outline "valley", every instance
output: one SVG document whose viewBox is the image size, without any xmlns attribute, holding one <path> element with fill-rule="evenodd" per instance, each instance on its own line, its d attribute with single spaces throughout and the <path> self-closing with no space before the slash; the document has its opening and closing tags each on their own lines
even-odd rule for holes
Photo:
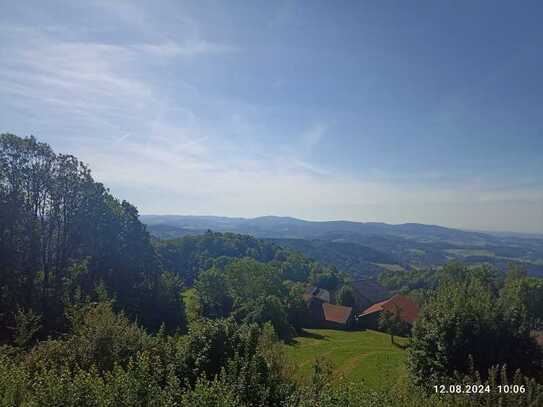
<svg viewBox="0 0 543 407">
<path fill-rule="evenodd" d="M 340 271 L 352 274 L 354 279 L 372 277 L 385 270 L 439 267 L 453 260 L 458 260 L 473 266 L 489 264 L 505 270 L 510 263 L 524 267 L 530 275 L 543 276 L 543 235 L 500 234 L 467 231 L 430 225 L 416 224 L 393 225 L 382 223 L 367 223 L 340 221 L 322 222 L 307 221 L 294 218 L 269 216 L 251 219 L 208 216 L 142 215 L 141 219 L 147 226 L 151 234 L 159 238 L 174 238 L 205 233 L 206 230 L 247 234 L 296 250 L 313 259 L 334 266 Z"/>
</svg>

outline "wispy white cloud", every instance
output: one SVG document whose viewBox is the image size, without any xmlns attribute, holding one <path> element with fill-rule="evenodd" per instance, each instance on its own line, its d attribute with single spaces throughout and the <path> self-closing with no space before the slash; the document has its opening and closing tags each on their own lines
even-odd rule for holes
<svg viewBox="0 0 543 407">
<path fill-rule="evenodd" d="M 213 158 L 213 153 L 204 141 L 193 145 L 171 144 L 161 142 L 142 145 L 131 143 L 120 151 L 103 152 L 93 158 L 93 167 L 98 169 L 96 176 L 124 192 L 147 213 L 165 213 L 220 214 L 234 216 L 258 216 L 264 214 L 290 215 L 311 219 L 346 219 L 383 221 L 400 223 L 406 220 L 447 224 L 454 226 L 489 229 L 496 228 L 496 220 L 501 217 L 501 224 L 511 229 L 535 230 L 543 218 L 543 214 L 533 216 L 537 203 L 543 201 L 543 185 L 497 191 L 493 186 L 474 183 L 470 184 L 458 182 L 435 185 L 362 180 L 340 174 L 320 174 L 303 170 L 295 164 L 282 166 L 280 162 L 256 161 L 250 157 L 238 159 L 235 167 Z M 450 214 L 449 222 L 443 222 L 443 210 Z M 162 194 L 166 199 L 157 199 Z M 155 191 L 152 196 L 147 191 Z"/>
<path fill-rule="evenodd" d="M 188 64 L 197 72 L 202 61 L 219 65 L 221 57 L 239 57 L 244 48 L 234 44 L 212 41 L 186 16 L 188 29 L 174 36 L 161 33 L 158 25 L 141 6 L 127 2 L 98 2 L 100 9 L 139 33 L 123 40 L 108 42 L 72 27 L 0 27 L 7 40 L 0 49 L 0 100 L 6 108 L 16 111 L 33 133 L 64 151 L 74 153 L 90 165 L 96 178 L 112 188 L 113 192 L 133 202 L 145 213 L 198 213 L 249 216 L 280 214 L 316 219 L 386 220 L 393 223 L 409 220 L 439 223 L 451 213 L 451 225 L 480 228 L 499 223 L 496 218 L 510 219 L 511 228 L 528 230 L 543 224 L 543 214 L 539 216 L 535 205 L 543 201 L 543 185 L 509 185 L 499 188 L 474 178 L 443 182 L 440 173 L 392 178 L 389 171 L 361 176 L 345 174 L 314 159 L 334 136 L 333 122 L 320 115 L 309 115 L 269 129 L 265 110 L 229 94 L 214 93 L 212 86 L 202 89 L 202 82 L 185 80 L 183 68 Z M 288 5 L 278 13 L 276 24 L 289 24 L 295 16 L 295 7 Z M 74 138 L 68 147 L 59 135 Z M 272 86 L 286 87 L 282 78 Z M 152 64 L 158 61 L 162 63 L 160 72 Z M 165 76 L 176 78 L 173 87 Z M 504 206 L 512 197 L 519 202 Z"/>
<path fill-rule="evenodd" d="M 118 120 L 124 118 L 137 117 L 144 107 L 153 102 L 154 96 L 152 88 L 144 81 L 138 78 L 135 71 L 131 69 L 138 57 L 131 50 L 121 46 L 87 42 L 68 42 L 41 36 L 28 38 L 21 48 L 13 48 L 9 56 L 9 61 L 0 68 L 0 83 L 1 91 L 12 104 L 13 99 L 23 102 L 42 112 L 52 113 L 48 120 L 55 120 L 55 116 L 63 116 L 62 120 L 68 121 L 72 119 L 71 115 L 93 122 Z"/>
<path fill-rule="evenodd" d="M 0 55 L 5 62 L 0 69 L 0 98 L 3 94 L 11 107 L 32 108 L 50 122 L 67 122 L 76 117 L 82 123 L 92 126 L 107 126 L 109 131 L 114 129 L 122 134 L 132 131 L 135 136 L 137 127 L 140 133 L 153 126 L 165 102 L 169 99 L 168 89 L 145 71 L 150 64 L 157 60 L 180 56 L 190 58 L 210 54 L 219 54 L 237 51 L 237 47 L 196 39 L 177 43 L 172 41 L 136 44 L 110 43 L 87 40 L 65 39 L 65 32 L 60 28 L 54 31 L 16 25 L 1 28 L 9 40 L 0 51 Z M 188 84 L 186 88 L 193 92 L 198 90 Z M 168 106 L 170 110 L 183 108 L 178 106 Z M 121 135 L 117 134 L 112 137 L 117 140 Z M 184 110 L 191 114 L 190 109 Z"/>
<path fill-rule="evenodd" d="M 146 44 L 135 46 L 135 49 L 139 49 L 151 55 L 163 57 L 178 57 L 176 56 L 188 57 L 217 54 L 224 54 L 240 51 L 237 47 L 230 45 L 218 43 L 197 39 L 198 40 L 185 41 L 181 43 L 177 43 L 171 41 L 159 44 Z"/>
</svg>

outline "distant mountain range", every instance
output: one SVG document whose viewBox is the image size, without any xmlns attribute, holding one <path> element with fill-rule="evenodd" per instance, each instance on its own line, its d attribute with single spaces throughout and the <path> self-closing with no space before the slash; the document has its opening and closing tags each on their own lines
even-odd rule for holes
<svg viewBox="0 0 543 407">
<path fill-rule="evenodd" d="M 143 215 L 139 218 L 145 223 L 152 234 L 160 238 L 174 238 L 186 235 L 203 233 L 208 230 L 219 232 L 229 232 L 252 235 L 258 238 L 270 239 L 279 244 L 294 248 L 315 259 L 333 264 L 340 269 L 360 275 L 372 274 L 387 269 L 436 266 L 441 265 L 452 259 L 460 259 L 469 264 L 490 263 L 504 269 L 509 262 L 522 263 L 531 273 L 543 275 L 543 235 L 533 235 L 504 232 L 486 232 L 468 231 L 432 225 L 409 223 L 394 225 L 377 222 L 327 221 L 309 221 L 288 217 L 267 216 L 254 218 L 234 218 L 214 216 Z"/>
</svg>

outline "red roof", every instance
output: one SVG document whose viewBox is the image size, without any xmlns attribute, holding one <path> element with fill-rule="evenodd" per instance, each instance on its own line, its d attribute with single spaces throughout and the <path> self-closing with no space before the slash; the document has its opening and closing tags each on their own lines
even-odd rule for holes
<svg viewBox="0 0 543 407">
<path fill-rule="evenodd" d="M 326 321 L 339 323 L 346 324 L 352 312 L 352 308 L 344 306 L 327 303 L 323 303 L 322 307 L 324 314 L 324 318 Z"/>
<path fill-rule="evenodd" d="M 387 311 L 395 313 L 398 307 L 400 311 L 400 318 L 405 321 L 412 323 L 416 320 L 419 312 L 419 306 L 408 297 L 397 294 L 386 300 L 374 304 L 363 311 L 360 315 L 363 316 L 378 312 Z"/>
</svg>

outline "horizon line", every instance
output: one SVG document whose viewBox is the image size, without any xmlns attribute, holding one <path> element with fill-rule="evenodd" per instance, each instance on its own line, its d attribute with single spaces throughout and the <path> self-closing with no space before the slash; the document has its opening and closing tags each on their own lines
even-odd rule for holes
<svg viewBox="0 0 543 407">
<path fill-rule="evenodd" d="M 468 232 L 476 233 L 499 234 L 510 234 L 543 237 L 543 232 L 522 232 L 506 230 L 488 230 L 464 228 L 452 226 L 447 226 L 438 224 L 415 222 L 391 223 L 380 221 L 367 221 L 340 219 L 330 219 L 324 220 L 306 219 L 292 216 L 280 215 L 263 215 L 251 217 L 236 216 L 193 214 L 183 214 L 165 213 L 161 214 L 153 213 L 140 213 L 139 216 L 164 216 L 175 217 L 212 218 L 223 218 L 245 220 L 253 220 L 263 218 L 274 218 L 289 219 L 307 222 L 321 223 L 334 222 L 346 222 L 362 224 L 380 224 L 392 226 L 411 225 L 431 226 Z"/>
</svg>

